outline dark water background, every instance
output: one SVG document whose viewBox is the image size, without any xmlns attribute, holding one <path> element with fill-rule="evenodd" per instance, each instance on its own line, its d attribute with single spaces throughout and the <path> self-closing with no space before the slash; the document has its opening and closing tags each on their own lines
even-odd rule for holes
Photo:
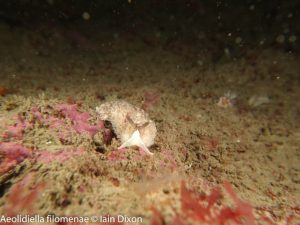
<svg viewBox="0 0 300 225">
<path fill-rule="evenodd" d="M 76 1 L 40 0 L 11 0 L 0 2 L 0 23 L 8 25 L 13 29 L 22 28 L 38 32 L 47 37 L 50 31 L 58 27 L 63 30 L 67 30 L 71 27 L 85 37 L 91 37 L 97 35 L 105 35 L 110 38 L 122 36 L 126 32 L 140 37 L 146 44 L 153 45 L 157 44 L 166 48 L 171 47 L 173 42 L 179 41 L 180 43 L 210 50 L 213 44 L 215 53 L 213 59 L 218 60 L 226 47 L 238 56 L 242 54 L 246 49 L 271 47 L 278 48 L 295 53 L 299 52 L 299 36 L 300 32 L 299 17 L 300 2 L 296 0 L 280 1 L 265 1 L 261 0 L 251 1 L 241 1 L 179 0 L 158 0 L 146 1 L 138 0 L 90 1 L 80 0 Z M 159 42 L 153 43 L 150 39 L 155 39 L 160 38 Z M 84 12 L 89 18 L 83 18 Z"/>
</svg>

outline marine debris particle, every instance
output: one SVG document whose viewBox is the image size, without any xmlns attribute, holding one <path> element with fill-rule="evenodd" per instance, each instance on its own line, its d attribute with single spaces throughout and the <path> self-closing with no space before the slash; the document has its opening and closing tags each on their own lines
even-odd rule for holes
<svg viewBox="0 0 300 225">
<path fill-rule="evenodd" d="M 148 115 L 145 111 L 139 108 L 134 106 L 127 102 L 122 100 L 118 100 L 105 103 L 95 108 L 101 120 L 105 120 L 111 122 L 114 131 L 119 139 L 121 140 L 122 144 L 118 149 L 120 149 L 131 146 L 138 146 L 150 155 L 154 154 L 147 148 L 153 145 L 157 130 L 154 121 L 151 120 Z"/>
</svg>

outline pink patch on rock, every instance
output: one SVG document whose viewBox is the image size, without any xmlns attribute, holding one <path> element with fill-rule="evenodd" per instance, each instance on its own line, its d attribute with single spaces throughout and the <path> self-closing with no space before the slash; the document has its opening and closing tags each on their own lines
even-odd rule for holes
<svg viewBox="0 0 300 225">
<path fill-rule="evenodd" d="M 171 150 L 169 149 L 164 149 L 162 152 L 163 159 L 161 160 L 160 164 L 162 167 L 169 168 L 173 170 L 173 169 L 177 168 L 177 163 L 175 159 Z"/>
<path fill-rule="evenodd" d="M 28 128 L 32 128 L 32 124 L 31 124 L 27 121 L 19 116 L 15 116 L 16 121 L 15 124 L 7 127 L 6 131 L 3 136 L 5 139 L 9 138 L 22 139 L 24 131 Z"/>
<path fill-rule="evenodd" d="M 51 129 L 59 132 L 59 138 L 62 140 L 67 140 L 72 134 L 74 132 L 81 134 L 88 134 L 92 139 L 95 135 L 95 134 L 101 130 L 103 131 L 103 138 L 105 143 L 110 143 L 112 136 L 112 132 L 108 129 L 106 129 L 102 120 L 98 120 L 95 125 L 90 125 L 89 121 L 91 117 L 88 112 L 79 112 L 77 104 L 59 104 L 54 107 L 54 110 L 60 112 L 63 117 L 59 117 L 51 115 L 43 115 L 36 106 L 31 109 L 31 112 L 37 120 L 43 124 L 47 125 Z M 72 122 L 69 125 L 65 119 L 66 118 Z"/>
<path fill-rule="evenodd" d="M 108 160 L 113 162 L 114 161 L 120 161 L 125 160 L 127 159 L 126 154 L 127 149 L 125 148 L 120 148 L 122 149 L 113 150 L 107 157 Z"/>
<path fill-rule="evenodd" d="M 75 104 L 69 105 L 71 104 L 60 104 L 55 107 L 55 109 L 59 111 L 66 117 L 70 119 L 73 123 L 73 128 L 76 132 L 81 134 L 83 133 L 87 133 L 93 138 L 97 132 L 105 128 L 104 126 L 104 122 L 100 120 L 98 121 L 97 121 L 96 125 L 90 125 L 89 120 L 91 116 L 88 112 L 79 112 L 78 110 L 78 106 Z"/>
<path fill-rule="evenodd" d="M 84 153 L 84 149 L 79 148 L 81 149 L 77 149 L 73 150 L 69 149 L 62 150 L 55 152 L 44 151 L 40 151 L 36 157 L 37 161 L 44 163 L 50 163 L 54 161 L 57 161 L 61 163 L 75 156 L 79 156 L 83 154 Z"/>
<path fill-rule="evenodd" d="M 86 185 L 82 184 L 78 187 L 78 191 L 81 192 L 85 192 L 87 189 Z"/>
<path fill-rule="evenodd" d="M 145 152 L 142 148 L 140 148 L 139 147 L 138 154 L 133 157 L 133 160 L 136 161 L 141 161 L 147 159 L 145 158 L 150 158 L 149 154 Z"/>
<path fill-rule="evenodd" d="M 39 183 L 32 186 L 31 183 L 33 179 L 33 176 L 30 172 L 29 174 L 25 176 L 22 180 L 17 183 L 14 184 L 10 189 L 9 193 L 3 206 L 4 211 L 4 215 L 12 217 L 21 214 L 25 215 L 26 214 L 32 215 L 36 211 L 35 204 L 36 202 L 39 198 L 45 188 L 46 184 L 44 183 Z M 10 223 L 4 223 L 6 224 L 27 224 L 25 223 L 16 223 L 8 222 Z M 1 223 L 0 224 L 5 224 Z"/>
<path fill-rule="evenodd" d="M 6 142 L 0 142 L 0 155 L 2 155 L 4 159 L 0 160 L 0 174 L 7 172 L 9 170 L 15 166 L 20 163 L 24 160 L 32 155 L 31 150 L 28 149 L 21 145 L 16 143 Z"/>
<path fill-rule="evenodd" d="M 60 104 L 55 106 L 55 109 L 61 112 L 62 112 L 63 115 L 69 118 L 73 121 L 82 121 L 87 122 L 90 117 L 89 113 L 85 112 L 82 113 L 78 111 L 78 107 L 77 104 Z"/>
<path fill-rule="evenodd" d="M 36 119 L 40 121 L 44 120 L 43 119 L 43 115 L 39 110 L 37 107 L 32 107 L 31 110 L 31 112 Z"/>
<path fill-rule="evenodd" d="M 32 115 L 41 123 L 48 126 L 51 130 L 58 131 L 59 133 L 58 135 L 61 140 L 65 140 L 70 136 L 73 129 L 73 128 L 68 126 L 64 120 L 65 119 L 58 118 L 51 115 L 43 115 L 39 110 L 37 107 L 33 107 L 31 110 Z"/>
</svg>

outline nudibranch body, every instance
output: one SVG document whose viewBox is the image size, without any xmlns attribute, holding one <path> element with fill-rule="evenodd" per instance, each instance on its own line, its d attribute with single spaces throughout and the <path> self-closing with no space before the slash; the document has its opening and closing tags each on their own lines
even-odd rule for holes
<svg viewBox="0 0 300 225">
<path fill-rule="evenodd" d="M 152 155 L 148 148 L 149 147 L 154 144 L 154 140 L 156 135 L 157 130 L 154 122 L 150 119 L 148 114 L 143 110 L 139 108 L 134 106 L 127 102 L 122 100 L 118 100 L 114 101 L 108 102 L 102 104 L 98 107 L 96 107 L 96 111 L 101 120 L 105 120 L 111 122 L 113 128 L 115 133 L 120 140 L 122 144 L 119 148 L 123 148 L 131 146 L 137 146 L 143 149 L 147 153 Z"/>
</svg>

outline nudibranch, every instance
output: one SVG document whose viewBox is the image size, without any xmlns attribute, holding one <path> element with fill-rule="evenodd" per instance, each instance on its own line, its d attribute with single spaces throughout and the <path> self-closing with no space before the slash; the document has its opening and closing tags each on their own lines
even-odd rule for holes
<svg viewBox="0 0 300 225">
<path fill-rule="evenodd" d="M 154 154 L 147 148 L 154 144 L 154 141 L 157 131 L 154 121 L 150 119 L 148 114 L 143 110 L 125 101 L 121 100 L 116 100 L 101 104 L 99 107 L 96 107 L 96 111 L 100 119 L 105 121 L 109 121 L 112 125 L 114 131 L 117 136 L 121 141 L 121 146 L 117 149 L 119 149 L 131 146 L 137 146 L 144 150 L 147 153 L 151 155 Z"/>
</svg>

